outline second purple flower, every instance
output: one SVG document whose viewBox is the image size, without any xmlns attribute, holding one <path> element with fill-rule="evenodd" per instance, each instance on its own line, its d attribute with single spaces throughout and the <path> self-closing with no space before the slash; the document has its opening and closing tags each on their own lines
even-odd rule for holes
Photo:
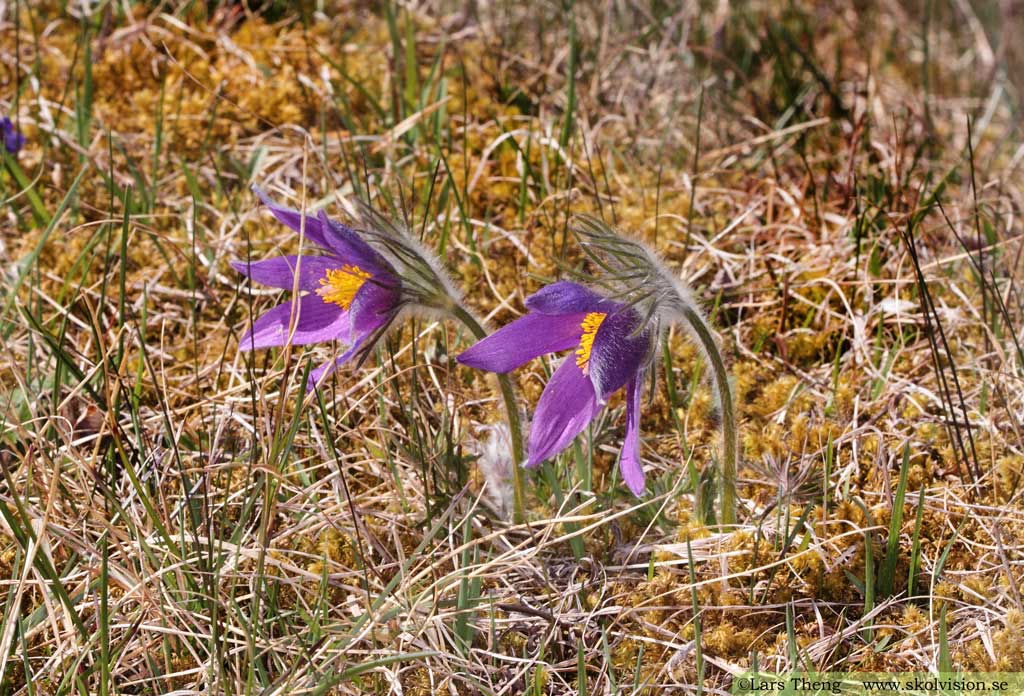
<svg viewBox="0 0 1024 696">
<path fill-rule="evenodd" d="M 643 372 L 651 354 L 651 333 L 633 308 L 606 298 L 576 283 L 561 280 L 526 298 L 529 313 L 481 340 L 457 358 L 462 364 L 497 373 L 505 373 L 541 355 L 575 349 L 554 372 L 538 403 L 529 435 L 527 467 L 534 467 L 563 451 L 599 413 L 614 392 L 626 386 L 626 431 L 620 462 L 623 479 L 634 494 L 640 496 L 645 489 L 643 472 L 639 456 L 639 411 Z"/>
</svg>

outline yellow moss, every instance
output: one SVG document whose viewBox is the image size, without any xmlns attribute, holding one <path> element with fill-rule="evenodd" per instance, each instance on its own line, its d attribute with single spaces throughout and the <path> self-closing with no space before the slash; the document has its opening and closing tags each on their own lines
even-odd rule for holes
<svg viewBox="0 0 1024 696">
<path fill-rule="evenodd" d="M 1000 492 L 1004 500 L 1008 498 L 1019 486 L 1021 479 L 1024 474 L 1024 456 L 1016 455 L 1007 455 L 996 460 L 995 470 L 996 476 L 996 481 Z"/>
<path fill-rule="evenodd" d="M 842 566 L 824 574 L 821 579 L 818 594 L 819 598 L 830 601 L 849 602 L 855 601 L 859 594 L 843 570 L 847 570 L 853 573 L 863 573 L 863 564 L 854 565 Z"/>
<path fill-rule="evenodd" d="M 758 387 L 767 377 L 767 369 L 758 363 L 750 361 L 742 361 L 735 364 L 732 369 L 734 380 L 734 387 L 737 404 L 747 404 L 750 400 L 751 396 Z"/>
<path fill-rule="evenodd" d="M 806 582 L 811 582 L 811 579 L 820 577 L 824 570 L 824 564 L 820 556 L 816 553 L 805 553 L 796 554 L 789 559 L 789 563 L 792 569 Z"/>
<path fill-rule="evenodd" d="M 914 491 L 919 490 L 921 486 L 927 484 L 930 480 L 927 469 L 921 464 L 912 464 L 907 476 L 907 491 Z"/>
<path fill-rule="evenodd" d="M 688 539 L 692 541 L 709 537 L 711 535 L 711 531 L 707 526 L 700 522 L 685 510 L 678 521 L 679 525 L 676 530 L 676 538 L 679 543 L 685 543 Z"/>
<path fill-rule="evenodd" d="M 929 620 L 927 615 L 919 606 L 912 604 L 906 604 L 902 610 L 900 623 L 909 633 L 915 633 L 927 629 L 929 625 Z"/>
<path fill-rule="evenodd" d="M 837 333 L 833 331 L 800 331 L 790 334 L 786 342 L 786 360 L 794 364 L 801 365 L 821 364 L 834 358 Z"/>
<path fill-rule="evenodd" d="M 836 386 L 834 398 L 834 406 L 837 413 L 840 417 L 847 418 L 852 415 L 854 400 L 857 393 L 857 389 L 852 383 L 848 376 L 844 375 L 840 377 Z"/>
<path fill-rule="evenodd" d="M 330 560 L 346 568 L 355 567 L 355 556 L 352 539 L 333 527 L 328 527 L 318 536 L 318 549 L 321 554 Z"/>
<path fill-rule="evenodd" d="M 527 645 L 527 637 L 518 631 L 513 630 L 503 633 L 499 639 L 500 646 L 508 654 L 518 656 L 522 656 Z"/>
<path fill-rule="evenodd" d="M 1004 621 L 1004 627 L 993 634 L 992 645 L 997 658 L 990 667 L 991 671 L 1012 672 L 1024 672 L 1024 612 L 1014 608 L 1007 611 Z"/>
<path fill-rule="evenodd" d="M 758 538 L 754 532 L 741 531 L 734 534 L 728 544 L 727 550 L 743 552 L 728 557 L 729 573 L 743 573 L 754 567 L 755 556 L 759 563 L 764 563 L 771 548 L 771 542 L 762 537 Z"/>
<path fill-rule="evenodd" d="M 817 423 L 811 428 L 810 435 L 810 444 L 820 448 L 824 448 L 830 440 L 834 443 L 842 434 L 844 430 L 843 426 L 837 422 L 832 420 L 829 420 Z"/>
<path fill-rule="evenodd" d="M 760 461 L 768 457 L 778 460 L 784 457 L 788 450 L 788 446 L 785 440 L 785 429 L 774 421 L 762 426 L 759 433 L 751 424 L 743 430 L 742 441 L 744 456 L 747 460 Z"/>
<path fill-rule="evenodd" d="M 404 692 L 410 696 L 433 696 L 433 694 L 438 693 L 431 684 L 430 672 L 425 667 L 418 667 L 405 673 L 402 680 Z"/>
<path fill-rule="evenodd" d="M 765 385 L 760 394 L 745 410 L 750 413 L 764 417 L 770 416 L 787 406 L 794 400 L 800 383 L 799 379 L 791 375 L 784 375 Z"/>
<path fill-rule="evenodd" d="M 741 628 L 729 621 L 725 621 L 703 633 L 703 645 L 712 655 L 733 658 L 745 657 L 753 650 L 757 649 L 760 643 L 759 632 L 748 628 Z"/>
<path fill-rule="evenodd" d="M 954 600 L 959 596 L 958 588 L 948 581 L 943 580 L 936 583 L 932 595 L 932 600 L 934 611 L 937 616 L 944 606 L 949 610 L 955 608 L 956 604 Z"/>
<path fill-rule="evenodd" d="M 979 574 L 971 575 L 961 581 L 959 589 L 959 594 L 962 600 L 968 604 L 983 605 L 990 596 L 992 591 L 991 584 L 992 578 Z"/>
<path fill-rule="evenodd" d="M 805 412 L 799 412 L 791 419 L 790 432 L 787 442 L 790 450 L 797 452 L 802 451 L 808 441 L 809 431 L 809 415 Z"/>
<path fill-rule="evenodd" d="M 688 410 L 684 417 L 688 419 L 688 425 L 692 428 L 698 429 L 708 427 L 714 401 L 713 397 L 710 391 L 707 387 L 702 385 L 695 390 L 691 398 Z"/>
<path fill-rule="evenodd" d="M 833 510 L 833 514 L 835 518 L 851 522 L 855 526 L 859 527 L 863 526 L 865 520 L 863 509 L 851 500 L 843 500 L 838 502 Z"/>
<path fill-rule="evenodd" d="M 0 547 L 3 551 L 0 551 L 0 574 L 4 577 L 9 577 L 13 562 L 17 555 L 17 551 L 14 539 L 0 532 Z"/>
<path fill-rule="evenodd" d="M 624 672 L 629 671 L 635 668 L 637 657 L 639 653 L 642 642 L 631 638 L 623 638 L 613 649 L 611 663 L 617 672 Z"/>
</svg>

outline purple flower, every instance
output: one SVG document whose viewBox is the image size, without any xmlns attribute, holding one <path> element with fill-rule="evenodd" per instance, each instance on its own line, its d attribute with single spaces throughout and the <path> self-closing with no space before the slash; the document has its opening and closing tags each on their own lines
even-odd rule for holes
<svg viewBox="0 0 1024 696">
<path fill-rule="evenodd" d="M 296 288 L 305 293 L 268 311 L 258 318 L 240 340 L 240 349 L 247 350 L 293 345 L 302 345 L 338 340 L 349 346 L 344 353 L 312 371 L 307 384 L 308 391 L 340 365 L 358 353 L 365 356 L 403 307 L 402 283 L 392 264 L 365 242 L 354 230 L 329 218 L 322 212 L 316 217 L 298 212 L 275 204 L 259 189 L 254 190 L 279 221 L 297 232 L 301 229 L 306 239 L 322 249 L 322 255 L 307 254 L 283 256 L 248 263 L 241 261 L 231 262 L 234 268 L 258 283 L 284 289 Z"/>
<path fill-rule="evenodd" d="M 572 228 L 579 239 L 585 253 L 607 272 L 600 281 L 615 291 L 617 297 L 627 302 L 644 316 L 643 325 L 657 337 L 668 325 L 678 325 L 688 331 L 710 365 L 717 404 L 721 411 L 721 423 L 723 443 L 722 458 L 720 465 L 722 478 L 720 511 L 722 523 L 728 527 L 735 523 L 736 480 L 738 456 L 736 417 L 728 371 L 725 366 L 723 355 L 715 340 L 711 326 L 686 283 L 664 263 L 654 251 L 641 241 L 619 234 L 600 219 L 585 215 L 577 215 Z"/>
<path fill-rule="evenodd" d="M 620 463 L 623 479 L 638 498 L 645 490 L 643 472 L 639 456 L 639 411 L 643 372 L 650 358 L 652 334 L 632 307 L 608 299 L 576 283 L 561 281 L 545 287 L 525 300 L 529 313 L 486 337 L 458 356 L 458 361 L 472 367 L 498 373 L 505 373 L 543 354 L 575 349 L 555 371 L 539 399 L 529 435 L 527 467 L 534 467 L 565 449 L 602 409 L 611 394 L 626 386 L 626 431 Z"/>
<path fill-rule="evenodd" d="M 17 130 L 9 117 L 4 117 L 0 122 L 0 133 L 2 133 L 4 148 L 11 154 L 16 154 L 23 146 L 25 142 L 25 137 Z"/>
</svg>

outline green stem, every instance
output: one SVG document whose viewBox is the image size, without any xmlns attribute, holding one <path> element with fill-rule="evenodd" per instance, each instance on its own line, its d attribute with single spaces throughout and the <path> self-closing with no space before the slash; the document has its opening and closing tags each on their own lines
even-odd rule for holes
<svg viewBox="0 0 1024 696">
<path fill-rule="evenodd" d="M 723 526 L 731 526 L 735 524 L 737 451 L 737 435 L 733 402 L 727 372 L 720 352 L 714 340 L 709 326 L 703 316 L 693 308 L 687 307 L 684 314 L 704 348 L 710 361 L 714 374 L 715 387 L 722 412 L 722 426 L 724 445 L 722 473 L 721 520 Z"/>
<path fill-rule="evenodd" d="M 525 459 L 518 408 L 510 380 L 506 374 L 496 374 L 505 406 L 512 448 L 513 504 L 513 521 L 519 523 L 525 521 L 525 505 L 524 478 L 521 465 Z M 454 303 L 449 309 L 453 315 L 471 331 L 478 340 L 485 338 L 488 334 L 481 324 L 461 305 Z"/>
</svg>

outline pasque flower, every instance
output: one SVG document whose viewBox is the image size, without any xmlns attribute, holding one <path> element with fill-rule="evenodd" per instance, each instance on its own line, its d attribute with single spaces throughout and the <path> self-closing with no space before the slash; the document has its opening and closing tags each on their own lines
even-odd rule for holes
<svg viewBox="0 0 1024 696">
<path fill-rule="evenodd" d="M 688 286 L 666 266 L 656 253 L 640 241 L 619 234 L 602 221 L 590 216 L 578 215 L 572 227 L 587 255 L 605 271 L 599 282 L 614 292 L 614 296 L 631 307 L 643 318 L 642 323 L 656 336 L 669 325 L 677 325 L 686 330 L 701 349 L 711 369 L 713 388 L 721 414 L 723 448 L 720 468 L 722 476 L 720 518 L 724 525 L 735 524 L 735 507 L 737 460 L 737 428 L 731 388 L 722 355 L 713 336 L 711 327 Z"/>
<path fill-rule="evenodd" d="M 323 253 L 286 256 L 251 262 L 233 262 L 234 268 L 259 283 L 285 289 L 294 288 L 306 294 L 273 308 L 257 319 L 239 342 L 243 350 L 339 340 L 349 346 L 343 354 L 312 371 L 306 388 L 310 391 L 338 366 L 355 356 L 364 359 L 377 341 L 400 314 L 406 311 L 458 320 L 478 338 L 486 337 L 486 331 L 465 307 L 437 257 L 403 229 L 365 204 L 355 204 L 362 226 L 358 232 L 321 214 L 314 217 L 275 204 L 259 189 L 255 191 L 279 221 L 302 235 Z M 509 380 L 501 376 L 498 381 L 505 405 L 513 459 L 521 461 L 522 451 L 518 409 Z M 523 480 L 518 468 L 513 469 L 515 519 L 522 519 L 524 512 Z"/>
<path fill-rule="evenodd" d="M 561 452 L 599 413 L 613 393 L 626 386 L 626 433 L 619 464 L 623 478 L 633 494 L 640 496 L 644 490 L 644 475 L 639 456 L 639 413 L 644 369 L 651 354 L 651 334 L 636 311 L 627 305 L 607 298 L 577 283 L 562 281 L 549 285 L 526 299 L 529 313 L 498 330 L 458 356 L 457 361 L 472 367 L 503 374 L 543 354 L 572 350 L 555 371 L 543 392 L 536 408 L 528 440 L 527 467 L 533 467 Z"/>
<path fill-rule="evenodd" d="M 279 221 L 297 232 L 322 250 L 322 254 L 305 253 L 247 262 L 239 261 L 231 263 L 234 268 L 258 283 L 284 289 L 296 289 L 306 293 L 273 308 L 258 318 L 240 340 L 240 349 L 247 350 L 293 345 L 303 345 L 337 340 L 349 346 L 344 352 L 312 371 L 306 389 L 312 389 L 323 377 L 354 356 L 366 354 L 395 318 L 407 300 L 403 295 L 403 283 L 392 264 L 349 227 L 329 218 L 322 212 L 315 217 L 274 204 L 261 190 L 255 191 Z"/>
</svg>

